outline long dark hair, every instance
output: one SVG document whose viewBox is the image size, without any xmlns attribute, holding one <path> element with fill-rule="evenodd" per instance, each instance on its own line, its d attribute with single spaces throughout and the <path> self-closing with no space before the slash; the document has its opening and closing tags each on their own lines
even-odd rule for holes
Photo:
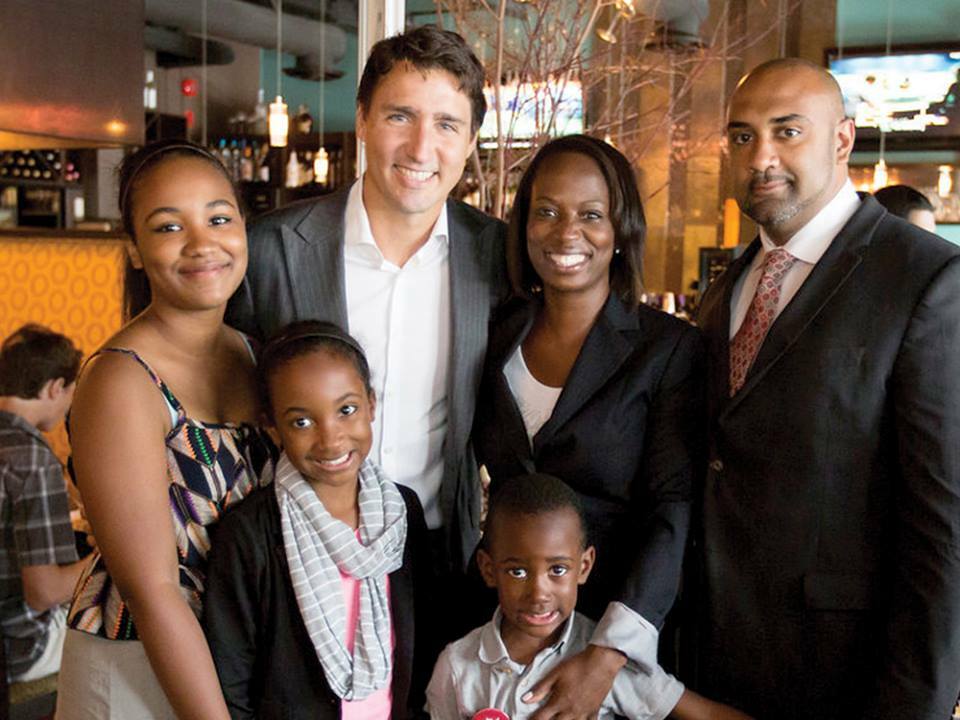
<svg viewBox="0 0 960 720">
<path fill-rule="evenodd" d="M 618 151 L 607 143 L 585 135 L 570 135 L 550 141 L 540 149 L 524 173 L 517 190 L 510 219 L 506 250 L 507 269 L 513 292 L 522 297 L 528 297 L 541 282 L 527 254 L 526 226 L 530 208 L 533 183 L 542 164 L 550 157 L 566 153 L 575 153 L 589 157 L 597 164 L 607 184 L 610 203 L 610 216 L 615 234 L 615 253 L 611 261 L 610 272 L 610 290 L 629 305 L 637 305 L 643 289 L 642 277 L 646 222 L 633 169 L 627 159 Z"/>
<path fill-rule="evenodd" d="M 229 182 L 237 203 L 237 207 L 242 217 L 243 211 L 237 186 L 217 156 L 198 144 L 183 140 L 162 140 L 147 145 L 126 157 L 118 168 L 119 186 L 119 207 L 124 230 L 133 242 L 137 242 L 133 221 L 133 210 L 136 188 L 150 170 L 169 159 L 186 156 L 203 159 L 213 167 Z M 125 261 L 123 272 L 123 320 L 128 321 L 144 310 L 151 302 L 151 292 L 148 279 L 144 270 L 134 267 L 128 255 Z"/>
</svg>

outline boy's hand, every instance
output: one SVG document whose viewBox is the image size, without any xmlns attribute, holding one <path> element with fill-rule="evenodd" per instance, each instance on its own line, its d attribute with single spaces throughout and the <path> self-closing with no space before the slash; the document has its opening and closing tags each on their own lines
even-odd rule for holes
<svg viewBox="0 0 960 720">
<path fill-rule="evenodd" d="M 547 703 L 531 716 L 531 720 L 550 720 L 557 717 L 566 720 L 578 720 L 596 717 L 603 701 L 610 690 L 617 673 L 626 663 L 626 657 L 616 650 L 589 644 L 586 649 L 560 663 L 539 682 L 521 699 L 526 703 L 537 703 L 548 697 Z"/>
</svg>

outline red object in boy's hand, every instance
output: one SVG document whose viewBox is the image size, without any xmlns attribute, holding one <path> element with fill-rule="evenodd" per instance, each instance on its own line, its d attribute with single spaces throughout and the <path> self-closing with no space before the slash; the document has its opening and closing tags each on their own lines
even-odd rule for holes
<svg viewBox="0 0 960 720">
<path fill-rule="evenodd" d="M 503 711 L 493 708 L 488 708 L 478 711 L 472 718 L 472 720 L 511 720 Z"/>
</svg>

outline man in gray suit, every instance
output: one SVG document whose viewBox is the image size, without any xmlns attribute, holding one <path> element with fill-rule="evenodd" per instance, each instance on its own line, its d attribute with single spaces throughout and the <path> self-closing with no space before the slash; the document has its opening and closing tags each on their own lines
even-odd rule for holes
<svg viewBox="0 0 960 720">
<path fill-rule="evenodd" d="M 437 531 L 444 570 L 462 569 L 478 538 L 480 484 L 468 440 L 486 345 L 489 313 L 504 293 L 503 223 L 448 197 L 475 146 L 485 111 L 483 68 L 459 35 L 429 26 L 386 39 L 374 45 L 359 84 L 356 132 L 365 145 L 367 166 L 364 176 L 348 189 L 270 213 L 253 224 L 249 232 L 250 255 L 246 281 L 231 302 L 226 321 L 258 338 L 266 338 L 288 322 L 305 319 L 326 319 L 347 328 L 362 344 L 370 360 L 377 403 L 372 456 L 394 480 L 418 492 L 429 527 Z"/>
<path fill-rule="evenodd" d="M 853 122 L 844 116 L 839 86 L 823 68 L 797 59 L 781 59 L 756 67 L 735 89 L 726 126 L 730 160 L 740 208 L 761 226 L 758 237 L 706 293 L 698 319 L 709 343 L 710 461 L 703 496 L 699 544 L 703 586 L 691 595 L 702 602 L 698 689 L 760 718 L 833 720 L 880 719 L 941 720 L 949 715 L 960 689 L 960 249 L 888 213 L 869 195 L 857 196 L 846 174 L 854 139 Z"/>
</svg>

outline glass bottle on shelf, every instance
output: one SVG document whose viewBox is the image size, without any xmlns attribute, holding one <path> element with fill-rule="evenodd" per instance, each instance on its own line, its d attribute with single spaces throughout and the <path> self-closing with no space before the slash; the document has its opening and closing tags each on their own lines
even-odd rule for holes
<svg viewBox="0 0 960 720">
<path fill-rule="evenodd" d="M 254 171 L 253 152 L 251 146 L 247 144 L 247 140 L 241 140 L 241 152 L 240 179 L 244 182 L 251 182 L 254 178 Z"/>
</svg>

